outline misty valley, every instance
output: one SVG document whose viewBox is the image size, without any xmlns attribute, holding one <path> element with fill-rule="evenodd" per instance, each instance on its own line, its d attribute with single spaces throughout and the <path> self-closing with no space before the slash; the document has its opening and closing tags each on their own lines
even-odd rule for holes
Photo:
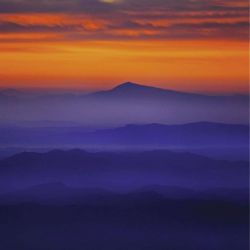
<svg viewBox="0 0 250 250">
<path fill-rule="evenodd" d="M 249 168 L 249 126 L 247 122 L 248 96 L 207 96 L 167 90 L 130 83 L 126 83 L 112 89 L 85 95 L 26 93 L 10 90 L 0 93 L 0 114 L 6 118 L 0 124 L 0 248 L 4 250 L 182 250 L 248 250 Z"/>
</svg>

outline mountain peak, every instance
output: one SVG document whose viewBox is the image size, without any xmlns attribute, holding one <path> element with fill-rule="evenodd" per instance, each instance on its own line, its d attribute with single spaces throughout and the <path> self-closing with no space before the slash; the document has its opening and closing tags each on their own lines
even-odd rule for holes
<svg viewBox="0 0 250 250">
<path fill-rule="evenodd" d="M 124 83 L 123 83 L 115 87 L 113 90 L 122 89 L 139 88 L 137 87 L 147 87 L 136 83 L 130 82 L 126 82 Z"/>
<path fill-rule="evenodd" d="M 96 92 L 89 96 L 96 96 L 109 99 L 110 98 L 133 98 L 138 100 L 139 98 L 145 100 L 146 98 L 157 99 L 157 103 L 161 97 L 162 100 L 170 99 L 173 100 L 174 98 L 183 99 L 198 97 L 201 98 L 202 96 L 198 94 L 187 93 L 173 90 L 169 89 L 162 88 L 155 86 L 144 85 L 136 83 L 130 82 L 125 82 L 113 88 L 105 91 Z"/>
</svg>

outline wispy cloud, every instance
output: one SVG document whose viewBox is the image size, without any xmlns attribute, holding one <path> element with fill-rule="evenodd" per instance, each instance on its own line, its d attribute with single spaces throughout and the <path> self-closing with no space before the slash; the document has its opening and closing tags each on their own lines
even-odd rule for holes
<svg viewBox="0 0 250 250">
<path fill-rule="evenodd" d="M 39 86 L 69 86 L 82 86 L 83 82 L 88 86 L 101 86 L 129 80 L 152 84 L 157 82 L 163 86 L 182 89 L 203 90 L 248 91 L 248 23 L 248 0 L 0 0 L 0 50 L 1 54 L 0 71 L 0 85 L 31 86 L 35 84 Z"/>
<path fill-rule="evenodd" d="M 63 34 L 63 39 L 96 39 L 100 40 L 119 39 L 190 39 L 216 38 L 239 39 L 248 40 L 248 1 L 244 0 L 158 0 L 151 1 L 149 0 L 109 0 L 105 1 L 95 0 L 53 0 L 47 1 L 43 0 L 39 1 L 27 0 L 0 0 L 0 33 L 4 34 L 9 33 L 32 33 L 53 32 Z M 41 16 L 40 21 L 34 15 Z"/>
</svg>

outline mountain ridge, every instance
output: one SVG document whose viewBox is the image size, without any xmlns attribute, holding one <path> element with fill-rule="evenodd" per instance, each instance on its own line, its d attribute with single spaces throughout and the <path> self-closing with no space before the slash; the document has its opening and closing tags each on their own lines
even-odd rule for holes
<svg viewBox="0 0 250 250">
<path fill-rule="evenodd" d="M 228 188 L 246 188 L 248 185 L 248 162 L 242 161 L 238 161 L 218 160 L 194 154 L 182 152 L 182 153 L 165 150 L 157 150 L 137 152 L 103 152 L 89 153 L 85 151 L 52 151 L 45 153 L 24 153 L 13 156 L 0 161 L 0 190 L 12 190 L 18 187 L 23 188 L 46 182 L 56 183 L 61 182 L 71 186 L 77 186 L 86 188 L 97 187 L 112 190 L 125 190 L 139 188 L 146 186 L 159 185 L 178 186 L 184 188 L 198 188 L 206 189 L 223 187 Z M 13 180 L 15 180 L 15 185 L 13 185 Z"/>
<path fill-rule="evenodd" d="M 24 145 L 28 143 L 31 145 L 72 145 L 74 147 L 79 147 L 79 145 L 159 145 L 176 146 L 180 147 L 185 146 L 196 146 L 200 147 L 209 146 L 225 146 L 229 147 L 244 146 L 244 147 L 248 146 L 249 129 L 249 125 L 239 124 L 213 123 L 211 122 L 200 122 L 196 123 L 189 123 L 173 125 L 169 124 L 168 125 L 159 123 L 145 124 L 130 124 L 123 126 L 99 129 L 89 131 L 81 127 L 48 127 L 40 128 L 20 127 L 0 128 L 0 137 L 1 145 L 11 145 L 15 144 Z"/>
<path fill-rule="evenodd" d="M 204 94 L 192 93 L 162 88 L 153 86 L 140 84 L 131 82 L 127 82 L 120 84 L 110 89 L 102 91 L 97 91 L 86 96 L 91 97 L 101 97 L 112 98 L 116 97 L 116 94 L 119 98 L 123 97 L 123 98 L 127 97 L 132 98 L 132 97 L 143 98 L 141 97 L 147 98 L 151 97 L 160 98 L 168 98 L 173 96 L 182 98 L 187 97 L 205 98 L 214 97 Z"/>
<path fill-rule="evenodd" d="M 96 93 L 113 91 L 122 90 L 126 90 L 131 89 L 129 90 L 144 89 L 162 91 L 172 93 L 184 94 L 201 96 L 214 97 L 219 96 L 226 97 L 245 96 L 249 96 L 247 93 L 227 94 L 218 93 L 212 94 L 196 92 L 190 92 L 182 90 L 178 90 L 165 88 L 151 85 L 147 85 L 135 82 L 128 81 L 116 85 L 106 90 L 99 90 L 84 94 L 80 94 L 80 93 L 76 94 L 75 95 L 76 91 L 69 90 L 65 90 L 61 93 L 62 92 L 58 92 L 58 93 L 54 91 L 50 93 L 48 89 L 44 94 L 44 92 L 38 95 L 42 96 L 51 95 L 52 97 L 55 96 L 64 96 L 68 94 L 71 94 L 73 98 L 73 96 L 79 97 L 80 95 L 85 96 L 91 95 Z M 1 89 L 0 90 L 0 94 L 5 95 L 5 94 L 11 97 L 20 94 L 24 95 L 26 93 L 25 89 L 11 88 L 3 88 Z M 37 92 L 33 92 L 33 94 L 37 96 L 38 90 Z M 32 95 L 32 92 L 29 92 L 29 96 L 33 96 Z M 48 94 L 46 94 L 47 91 Z"/>
<path fill-rule="evenodd" d="M 181 92 L 127 82 L 108 90 L 94 92 L 90 94 L 68 94 L 52 93 L 44 95 L 40 93 L 25 95 L 13 95 L 9 96 L 0 93 L 0 115 L 6 121 L 17 121 L 21 122 L 27 120 L 47 120 L 81 122 L 91 126 L 124 124 L 133 123 L 185 123 L 191 121 L 210 120 L 208 121 L 231 123 L 245 123 L 248 121 L 249 105 L 249 96 L 207 95 Z"/>
</svg>

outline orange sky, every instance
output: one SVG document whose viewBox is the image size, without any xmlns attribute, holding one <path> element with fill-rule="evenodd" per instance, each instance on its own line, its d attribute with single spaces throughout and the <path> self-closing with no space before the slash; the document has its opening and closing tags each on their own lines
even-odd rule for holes
<svg viewBox="0 0 250 250">
<path fill-rule="evenodd" d="M 0 87 L 53 87 L 94 89 L 107 88 L 125 81 L 131 81 L 168 88 L 197 92 L 234 92 L 239 93 L 248 92 L 248 72 L 249 68 L 248 51 L 247 6 L 246 1 L 220 1 L 212 0 L 223 7 L 219 10 L 213 10 L 211 6 L 199 6 L 199 9 L 192 9 L 192 0 L 185 0 L 184 11 L 179 11 L 180 6 L 170 5 L 174 1 L 167 0 L 169 5 L 165 5 L 158 1 L 158 5 L 147 7 L 146 1 L 141 12 L 131 4 L 122 2 L 104 2 L 93 0 L 98 13 L 92 13 L 89 9 L 79 12 L 68 13 L 58 5 L 58 10 L 51 13 L 50 9 L 53 2 L 48 6 L 37 5 L 29 7 L 29 0 L 21 0 L 25 5 L 15 9 L 7 9 L 0 13 Z M 17 5 L 19 1 L 10 0 Z M 4 1 L 0 0 L 0 8 Z"/>
</svg>

